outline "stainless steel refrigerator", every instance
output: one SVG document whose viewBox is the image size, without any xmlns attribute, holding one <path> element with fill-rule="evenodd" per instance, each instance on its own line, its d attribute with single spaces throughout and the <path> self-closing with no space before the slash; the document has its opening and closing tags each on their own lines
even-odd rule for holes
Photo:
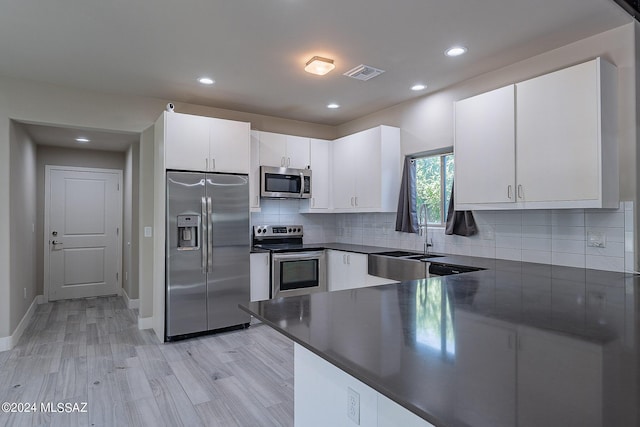
<svg viewBox="0 0 640 427">
<path fill-rule="evenodd" d="M 244 175 L 169 171 L 167 175 L 166 294 L 166 319 L 165 336 L 166 342 L 202 332 L 247 325 L 250 321 L 250 316 L 238 308 L 238 303 L 249 303 L 250 296 L 249 256 L 250 252 L 249 213 L 249 190 L 248 177 Z"/>
</svg>

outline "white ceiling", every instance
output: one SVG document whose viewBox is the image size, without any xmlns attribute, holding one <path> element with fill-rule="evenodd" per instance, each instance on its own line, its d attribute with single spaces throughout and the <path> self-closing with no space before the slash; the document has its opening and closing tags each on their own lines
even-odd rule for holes
<svg viewBox="0 0 640 427">
<path fill-rule="evenodd" d="M 613 0 L 345 0 L 45 0 L 3 0 L 0 4 L 0 74 L 111 93 L 133 94 L 327 124 L 336 125 L 542 52 L 632 21 Z M 303 72 L 304 63 L 315 54 L 335 59 L 336 69 L 322 78 Z M 344 77 L 342 73 L 362 63 L 387 71 L 366 83 Z M 464 57 L 448 58 L 442 52 L 453 44 L 463 44 L 470 50 Z M 205 74 L 216 80 L 215 86 L 203 87 L 195 79 Z M 429 85 L 428 90 L 417 94 L 408 88 L 418 81 Z M 342 108 L 332 111 L 324 107 L 330 102 L 338 102 Z"/>
<path fill-rule="evenodd" d="M 126 151 L 131 144 L 138 141 L 140 136 L 139 134 L 131 133 L 82 129 L 25 123 L 20 123 L 36 144 L 42 145 L 62 147 L 78 149 L 87 149 L 113 151 Z M 91 141 L 84 143 L 80 143 L 75 140 L 77 138 L 85 138 Z"/>
</svg>

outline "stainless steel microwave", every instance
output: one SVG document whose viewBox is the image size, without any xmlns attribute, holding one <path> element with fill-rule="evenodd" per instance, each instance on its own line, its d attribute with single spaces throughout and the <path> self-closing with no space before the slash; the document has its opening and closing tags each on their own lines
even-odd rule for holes
<svg viewBox="0 0 640 427">
<path fill-rule="evenodd" d="M 260 166 L 260 185 L 261 189 L 260 193 L 261 197 L 270 198 L 288 198 L 307 199 L 311 198 L 311 194 L 312 174 L 310 169 L 297 169 L 280 167 Z"/>
</svg>

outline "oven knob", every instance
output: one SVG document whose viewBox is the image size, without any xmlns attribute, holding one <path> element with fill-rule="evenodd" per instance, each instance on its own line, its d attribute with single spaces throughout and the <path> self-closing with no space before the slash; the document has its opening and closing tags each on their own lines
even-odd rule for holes
<svg viewBox="0 0 640 427">
<path fill-rule="evenodd" d="M 299 228 L 298 227 L 297 232 L 301 232 L 301 229 Z"/>
<path fill-rule="evenodd" d="M 290 229 L 289 227 L 288 232 L 291 233 L 292 231 L 291 227 Z"/>
<path fill-rule="evenodd" d="M 262 233 L 262 229 L 258 228 L 257 231 L 258 234 Z"/>
</svg>

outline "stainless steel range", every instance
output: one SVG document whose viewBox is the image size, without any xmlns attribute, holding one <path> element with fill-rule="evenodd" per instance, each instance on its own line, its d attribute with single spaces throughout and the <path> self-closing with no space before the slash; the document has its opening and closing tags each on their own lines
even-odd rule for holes
<svg viewBox="0 0 640 427">
<path fill-rule="evenodd" d="M 253 227 L 253 247 L 270 250 L 271 260 L 271 297 L 275 298 L 327 291 L 326 270 L 326 261 L 324 249 L 307 247 L 303 243 L 303 225 L 260 225 Z"/>
</svg>

